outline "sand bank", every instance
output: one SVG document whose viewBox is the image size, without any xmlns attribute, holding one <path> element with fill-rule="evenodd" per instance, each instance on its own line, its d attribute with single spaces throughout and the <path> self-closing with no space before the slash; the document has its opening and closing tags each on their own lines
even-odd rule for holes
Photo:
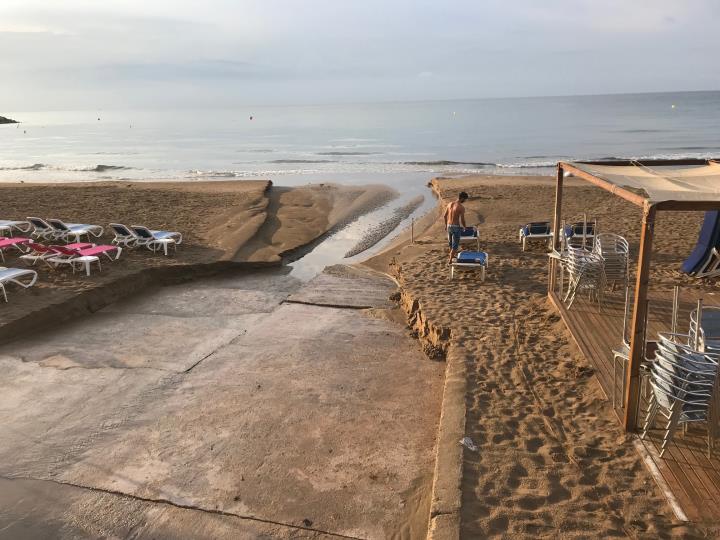
<svg viewBox="0 0 720 540">
<path fill-rule="evenodd" d="M 469 192 L 467 224 L 481 224 L 481 246 L 490 253 L 489 275 L 485 285 L 468 275 L 449 281 L 445 232 L 438 213 L 427 218 L 428 228 L 413 245 L 401 241 L 365 264 L 393 272 L 401 285 L 401 303 L 416 334 L 432 352 L 448 359 L 431 522 L 437 537 L 453 532 L 467 538 L 507 537 L 530 538 L 557 536 L 569 538 L 622 536 L 639 537 L 679 537 L 717 533 L 674 521 L 673 514 L 614 415 L 592 371 L 547 300 L 547 257 L 540 245 L 523 254 L 517 239 L 518 226 L 529 221 L 552 219 L 554 199 L 554 178 L 482 177 L 433 180 L 432 185 L 444 205 L 462 191 Z M 640 210 L 598 188 L 568 181 L 563 204 L 566 218 L 598 218 L 600 230 L 624 234 L 637 254 Z M 677 269 L 696 241 L 702 214 L 674 213 L 657 217 L 653 286 L 669 287 L 671 283 L 690 283 Z M 474 451 L 458 446 L 459 435 L 470 437 L 479 449 Z M 711 290 L 713 282 L 700 285 Z"/>
<path fill-rule="evenodd" d="M 67 270 L 54 271 L 42 264 L 36 266 L 40 275 L 36 285 L 25 291 L 10 290 L 10 302 L 2 306 L 0 321 L 0 340 L 89 311 L 94 311 L 157 280 L 182 280 L 239 264 L 278 265 L 284 253 L 298 249 L 320 237 L 342 220 L 363 213 L 395 195 L 391 189 L 377 186 L 348 187 L 332 185 L 304 186 L 296 188 L 273 188 L 270 181 L 195 182 L 46 184 L 0 184 L 3 219 L 23 219 L 27 216 L 56 217 L 68 222 L 101 224 L 106 227 L 109 222 L 146 225 L 152 228 L 183 232 L 183 243 L 175 254 L 167 258 L 144 249 L 125 250 L 118 262 L 103 264 L 103 272 L 94 272 L 90 277 L 75 275 Z M 11 252 L 7 252 L 6 266 L 23 266 Z M 109 230 L 97 242 L 109 243 L 113 236 Z M 250 242 L 252 249 L 244 249 Z"/>
</svg>

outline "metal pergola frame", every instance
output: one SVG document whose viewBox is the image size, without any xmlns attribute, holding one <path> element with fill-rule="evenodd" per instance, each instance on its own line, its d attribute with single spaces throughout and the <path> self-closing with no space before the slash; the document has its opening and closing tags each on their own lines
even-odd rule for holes
<svg viewBox="0 0 720 540">
<path fill-rule="evenodd" d="M 630 345 L 629 364 L 626 377 L 624 401 L 625 411 L 623 423 L 626 431 L 635 430 L 639 399 L 639 376 L 644 347 L 642 342 L 645 330 L 647 299 L 655 220 L 657 211 L 699 211 L 720 210 L 720 201 L 683 201 L 669 200 L 653 203 L 643 195 L 612 183 L 578 168 L 571 163 L 559 162 L 557 166 L 556 195 L 554 214 L 553 248 L 556 252 L 560 246 L 560 229 L 562 210 L 562 196 L 563 180 L 566 173 L 589 182 L 609 192 L 634 204 L 643 210 L 635 288 L 635 294 L 630 331 Z M 718 161 L 711 159 L 685 159 L 681 160 L 629 160 L 585 161 L 581 163 L 615 166 L 642 165 L 640 166 L 703 165 Z M 556 285 L 556 270 L 558 261 L 551 257 L 548 294 L 552 295 Z"/>
</svg>

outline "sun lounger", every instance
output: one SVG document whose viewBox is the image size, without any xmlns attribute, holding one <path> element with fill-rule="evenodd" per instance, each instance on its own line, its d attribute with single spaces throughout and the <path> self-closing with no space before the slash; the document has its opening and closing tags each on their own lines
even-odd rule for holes
<svg viewBox="0 0 720 540">
<path fill-rule="evenodd" d="M 480 269 L 481 273 L 481 281 L 485 282 L 486 271 L 488 263 L 488 255 L 486 252 L 472 251 L 463 251 L 458 253 L 457 257 L 451 264 L 451 279 L 453 279 L 455 274 L 456 269 L 459 270 L 463 269 L 468 270 L 476 270 Z"/>
<path fill-rule="evenodd" d="M 526 249 L 527 242 L 532 241 L 541 240 L 547 242 L 553 239 L 553 231 L 550 222 L 531 222 L 519 228 L 519 240 L 522 244 L 522 250 L 525 251 Z"/>
<path fill-rule="evenodd" d="M 571 225 L 566 225 L 562 231 L 563 237 L 565 241 L 566 245 L 572 243 L 576 245 L 585 245 L 591 248 L 594 244 L 595 226 L 592 222 L 578 222 Z"/>
<path fill-rule="evenodd" d="M 114 245 L 99 245 L 81 249 L 70 249 L 66 246 L 52 246 L 52 249 L 56 251 L 58 255 L 45 259 L 47 262 L 58 266 L 62 264 L 66 264 L 70 265 L 74 274 L 77 266 L 83 267 L 88 277 L 91 272 L 90 267 L 92 263 L 97 263 L 101 272 L 102 268 L 100 258 L 101 255 L 105 255 L 111 261 L 119 258 L 122 251 L 121 247 Z M 115 257 L 110 256 L 115 251 Z"/>
<path fill-rule="evenodd" d="M 684 262 L 681 267 L 683 272 L 700 277 L 704 277 L 713 273 L 716 268 L 718 260 L 716 246 L 720 237 L 720 211 L 707 211 L 705 215 L 696 246 L 692 252 Z"/>
<path fill-rule="evenodd" d="M 24 288 L 28 288 L 34 285 L 37 279 L 38 275 L 34 270 L 25 269 L 0 267 L 0 289 L 2 292 L 5 302 L 7 302 L 6 285 L 10 283 L 13 283 Z"/>
<path fill-rule="evenodd" d="M 57 232 L 48 222 L 41 218 L 35 217 L 28 217 L 27 219 L 30 223 L 33 229 L 30 236 L 37 239 L 43 239 L 48 240 L 57 238 Z"/>
<path fill-rule="evenodd" d="M 174 232 L 155 230 L 151 230 L 143 226 L 132 225 L 131 228 L 139 238 L 136 245 L 144 245 L 154 252 L 162 249 L 165 255 L 168 256 L 168 245 L 172 245 L 176 250 L 176 246 L 182 243 L 182 235 L 178 232 Z"/>
<path fill-rule="evenodd" d="M 21 247 L 19 247 L 32 241 L 30 238 L 17 237 L 11 238 L 0 237 L 0 258 L 4 263 L 4 249 L 10 248 L 14 248 L 22 253 L 23 251 Z"/>
<path fill-rule="evenodd" d="M 461 230 L 460 237 L 460 244 L 471 242 L 477 244 L 477 250 L 480 251 L 479 231 L 477 227 L 472 226 L 470 227 L 466 227 Z"/>
<path fill-rule="evenodd" d="M 58 219 L 48 219 L 47 222 L 55 231 L 56 236 L 54 237 L 67 241 L 73 238 L 76 242 L 80 242 L 82 236 L 87 236 L 89 240 L 91 235 L 95 237 L 102 236 L 104 229 L 100 225 L 81 224 L 67 224 Z"/>
<path fill-rule="evenodd" d="M 29 233 L 32 227 L 28 221 L 1 220 L 0 221 L 0 235 L 5 235 L 12 236 L 13 230 L 16 230 L 23 233 Z"/>
<path fill-rule="evenodd" d="M 142 241 L 141 237 L 130 228 L 122 224 L 116 223 L 110 223 L 109 225 L 113 230 L 115 236 L 111 242 L 113 244 L 128 247 L 133 247 L 139 245 Z"/>
<path fill-rule="evenodd" d="M 29 242 L 25 245 L 29 248 L 29 252 L 18 257 L 34 266 L 40 260 L 47 262 L 47 259 L 61 255 L 56 247 L 57 246 L 47 246 L 43 244 L 33 242 Z M 74 243 L 61 246 L 64 249 L 78 250 L 92 247 L 96 244 L 88 243 Z"/>
</svg>

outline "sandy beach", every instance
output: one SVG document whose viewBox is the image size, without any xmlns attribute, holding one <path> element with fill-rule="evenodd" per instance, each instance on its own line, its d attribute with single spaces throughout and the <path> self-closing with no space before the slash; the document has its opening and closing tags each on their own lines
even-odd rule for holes
<svg viewBox="0 0 720 540">
<path fill-rule="evenodd" d="M 460 191 L 469 192 L 467 223 L 481 225 L 481 248 L 490 254 L 488 280 L 481 284 L 477 277 L 463 276 L 450 282 L 445 231 L 438 214 L 428 219 L 428 229 L 411 245 L 406 241 L 364 263 L 376 269 L 392 268 L 401 285 L 401 302 L 417 335 L 433 350 L 466 366 L 466 386 L 462 393 L 466 411 L 464 432 L 478 447 L 477 452 L 462 448 L 461 479 L 458 507 L 461 538 L 530 538 L 547 537 L 578 538 L 597 537 L 704 537 L 718 530 L 675 521 L 674 514 L 619 424 L 595 377 L 547 297 L 547 257 L 541 244 L 523 253 L 516 234 L 521 223 L 553 219 L 554 178 L 530 177 L 469 177 L 460 179 L 434 179 L 431 185 L 444 204 L 456 199 Z M 637 254 L 640 210 L 596 188 L 572 179 L 565 184 L 564 213 L 568 219 L 597 219 L 599 230 L 621 234 L 630 240 L 632 254 Z M 691 284 L 691 279 L 679 272 L 679 265 L 696 243 L 702 213 L 672 213 L 657 220 L 652 286 L 666 289 L 675 283 Z M 712 292 L 716 280 L 709 280 L 699 287 Z"/>
</svg>

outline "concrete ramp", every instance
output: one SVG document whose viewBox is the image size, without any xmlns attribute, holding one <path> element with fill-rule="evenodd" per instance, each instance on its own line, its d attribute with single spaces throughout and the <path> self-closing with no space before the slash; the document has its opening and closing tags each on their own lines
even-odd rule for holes
<svg viewBox="0 0 720 540">
<path fill-rule="evenodd" d="M 290 296 L 287 301 L 297 303 L 331 307 L 363 309 L 372 308 L 391 308 L 393 304 L 388 297 L 398 288 L 394 281 L 389 278 L 365 269 L 342 265 L 336 265 L 327 268 L 295 293 Z"/>
<path fill-rule="evenodd" d="M 284 275 L 238 276 L 163 288 L 111 307 L 31 340 L 18 341 L 0 349 L 0 538 L 22 538 L 22 530 L 38 537 L 51 530 L 56 538 L 379 538 L 423 536 L 426 524 L 444 365 L 427 359 L 403 326 L 370 316 L 362 310 L 323 306 L 383 307 L 394 288 L 393 281 L 347 267 L 335 268 L 303 286 Z M 289 294 L 314 306 L 284 301 Z"/>
</svg>

